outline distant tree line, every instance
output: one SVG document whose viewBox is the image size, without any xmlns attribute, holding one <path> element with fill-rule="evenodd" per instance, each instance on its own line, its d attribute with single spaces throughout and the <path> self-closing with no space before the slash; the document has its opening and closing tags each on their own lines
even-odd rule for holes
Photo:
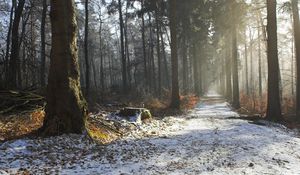
<svg viewBox="0 0 300 175">
<path fill-rule="evenodd" d="M 87 110 L 85 99 L 90 99 L 95 94 L 100 93 L 99 99 L 105 94 L 114 93 L 126 94 L 137 93 L 141 95 L 146 94 L 161 98 L 170 91 L 171 107 L 180 108 L 180 94 L 194 94 L 200 97 L 213 88 L 226 97 L 235 109 L 241 108 L 241 94 L 254 99 L 258 96 L 261 102 L 263 95 L 267 94 L 266 115 L 268 119 L 277 121 L 282 119 L 281 101 L 287 96 L 284 92 L 287 76 L 293 99 L 295 90 L 296 115 L 300 116 L 300 76 L 297 76 L 300 70 L 300 38 L 298 0 L 289 0 L 279 6 L 285 11 L 281 13 L 290 15 L 293 22 L 293 32 L 289 33 L 294 41 L 286 42 L 283 52 L 288 48 L 292 54 L 289 62 L 288 75 L 282 73 L 288 66 L 279 60 L 277 31 L 278 17 L 278 5 L 276 0 L 260 1 L 255 4 L 249 4 L 245 1 L 239 0 L 186 0 L 182 1 L 170 0 L 114 0 L 110 1 L 100 0 L 68 0 L 62 1 L 48 0 L 12 0 L 7 2 L 1 0 L 0 11 L 2 18 L 0 28 L 2 34 L 0 46 L 0 80 L 2 89 L 27 90 L 47 87 L 47 95 L 46 118 L 42 131 L 48 135 L 54 135 L 66 132 L 80 132 L 83 128 Z M 291 47 L 286 43 L 294 43 Z"/>
</svg>

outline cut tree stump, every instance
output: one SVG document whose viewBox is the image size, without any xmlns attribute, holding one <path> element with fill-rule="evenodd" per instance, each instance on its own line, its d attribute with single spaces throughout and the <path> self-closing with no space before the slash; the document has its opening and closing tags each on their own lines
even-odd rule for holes
<svg viewBox="0 0 300 175">
<path fill-rule="evenodd" d="M 140 123 L 145 120 L 148 119 L 152 118 L 152 116 L 149 110 L 145 108 L 141 108 L 125 107 L 127 108 L 123 108 L 119 113 L 116 114 L 120 117 L 123 117 L 129 121 L 135 123 Z"/>
</svg>

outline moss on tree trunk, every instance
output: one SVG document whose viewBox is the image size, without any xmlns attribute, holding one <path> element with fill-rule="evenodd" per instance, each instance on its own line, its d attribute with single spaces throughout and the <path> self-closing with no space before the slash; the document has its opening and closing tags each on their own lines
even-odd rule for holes
<svg viewBox="0 0 300 175">
<path fill-rule="evenodd" d="M 51 12 L 52 34 L 52 38 L 51 61 L 50 68 L 47 91 L 47 97 L 46 114 L 43 126 L 40 130 L 43 135 L 59 135 L 65 133 L 81 133 L 84 128 L 87 114 L 86 100 L 83 97 L 80 85 L 80 81 L 79 79 L 80 75 L 78 61 L 77 45 L 76 34 L 77 28 L 74 4 L 74 0 L 65 0 L 63 1 L 51 0 Z"/>
</svg>

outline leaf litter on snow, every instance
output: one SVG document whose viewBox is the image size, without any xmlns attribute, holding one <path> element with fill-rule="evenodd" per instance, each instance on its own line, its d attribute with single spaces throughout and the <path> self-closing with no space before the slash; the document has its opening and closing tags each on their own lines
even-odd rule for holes
<svg viewBox="0 0 300 175">
<path fill-rule="evenodd" d="M 300 174 L 300 139 L 294 133 L 280 125 L 269 123 L 262 125 L 252 124 L 244 120 L 229 118 L 237 115 L 221 98 L 214 96 L 203 100 L 199 105 L 186 116 L 172 117 L 167 117 L 161 120 L 156 120 L 136 126 L 132 131 L 127 133 L 120 139 L 108 145 L 95 144 L 83 135 L 67 135 L 41 139 L 24 139 L 6 142 L 0 145 L 0 173 L 15 174 L 19 172 L 28 172 L 34 174 L 129 174 L 251 174 Z"/>
</svg>

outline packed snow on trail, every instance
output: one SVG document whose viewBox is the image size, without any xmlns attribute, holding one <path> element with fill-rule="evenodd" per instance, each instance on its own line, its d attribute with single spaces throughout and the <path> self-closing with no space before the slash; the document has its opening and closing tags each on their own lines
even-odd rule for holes
<svg viewBox="0 0 300 175">
<path fill-rule="evenodd" d="M 237 113 L 233 112 L 225 101 L 217 96 L 210 96 L 203 99 L 195 109 L 190 111 L 188 115 L 177 117 L 167 117 L 162 120 L 155 120 L 151 123 L 141 125 L 138 129 L 122 139 L 106 146 L 102 146 L 92 143 L 83 136 L 79 135 L 66 135 L 44 139 L 24 139 L 2 143 L 0 147 L 0 174 L 14 174 L 18 173 L 45 174 L 109 174 L 113 175 L 120 174 L 221 174 L 300 174 L 300 140 L 295 132 L 291 131 L 280 125 L 262 121 L 257 125 L 245 120 L 238 119 Z"/>
</svg>

